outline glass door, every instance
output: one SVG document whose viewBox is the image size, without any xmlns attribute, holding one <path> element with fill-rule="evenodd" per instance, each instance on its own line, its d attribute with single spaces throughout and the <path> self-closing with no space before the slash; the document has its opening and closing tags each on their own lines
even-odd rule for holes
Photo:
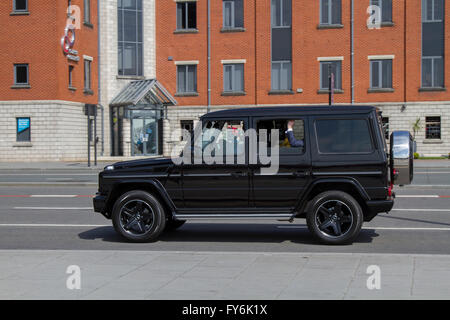
<svg viewBox="0 0 450 320">
<path fill-rule="evenodd" d="M 147 156 L 158 155 L 158 123 L 156 115 L 157 112 L 153 110 L 132 110 L 131 113 L 131 137 L 132 142 L 131 151 L 133 156 Z"/>
</svg>

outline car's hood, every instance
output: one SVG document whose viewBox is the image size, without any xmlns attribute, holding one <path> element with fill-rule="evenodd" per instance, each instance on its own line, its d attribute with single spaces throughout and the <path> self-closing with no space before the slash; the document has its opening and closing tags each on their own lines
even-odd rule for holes
<svg viewBox="0 0 450 320">
<path fill-rule="evenodd" d="M 139 168 L 154 167 L 169 166 L 173 164 L 172 159 L 167 157 L 163 157 L 159 158 L 155 158 L 143 159 L 126 161 L 118 162 L 113 165 L 115 170 L 116 169 L 130 169 Z"/>
</svg>

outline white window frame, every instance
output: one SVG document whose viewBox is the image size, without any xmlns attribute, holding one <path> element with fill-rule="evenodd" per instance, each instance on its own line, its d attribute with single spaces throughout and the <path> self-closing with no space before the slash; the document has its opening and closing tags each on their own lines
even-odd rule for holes
<svg viewBox="0 0 450 320">
<path fill-rule="evenodd" d="M 333 11 L 333 0 L 325 0 L 328 1 L 328 20 L 327 22 L 323 22 L 322 11 L 322 4 L 323 4 L 322 0 L 319 0 L 319 21 L 320 25 L 338 25 L 342 24 L 342 1 L 341 4 L 340 11 L 341 21 L 340 21 L 337 23 L 333 23 L 332 19 Z"/>
<path fill-rule="evenodd" d="M 424 88 L 441 88 L 445 87 L 445 64 L 444 57 L 440 56 L 422 56 L 421 63 L 421 87 Z M 443 80 L 443 85 L 438 87 L 435 83 L 435 60 L 438 60 L 436 59 L 441 59 L 443 60 L 444 68 L 443 73 L 444 71 Z M 431 60 L 431 86 L 424 86 L 423 79 L 423 75 L 424 71 L 423 64 L 424 60 Z"/>
<path fill-rule="evenodd" d="M 233 1 L 229 1 L 223 1 L 223 27 L 226 28 L 235 28 L 235 2 Z M 230 25 L 226 25 L 225 22 L 225 9 L 227 4 L 231 5 L 231 14 L 230 19 L 231 17 L 231 21 Z"/>
<path fill-rule="evenodd" d="M 428 23 L 439 22 L 443 22 L 444 16 L 445 18 L 445 2 L 444 0 L 443 4 L 444 11 L 442 15 L 443 18 L 441 19 L 435 19 L 436 14 L 435 13 L 435 1 L 440 1 L 438 0 L 422 0 L 422 23 Z M 428 20 L 427 14 L 427 10 L 428 6 L 431 2 L 432 10 L 432 19 Z"/>
<path fill-rule="evenodd" d="M 393 60 L 389 59 L 370 59 L 370 88 L 373 89 L 392 89 L 393 87 Z M 391 61 L 392 71 L 390 76 L 391 78 L 391 87 L 383 87 L 383 62 L 385 61 Z M 374 85 L 373 80 L 373 68 L 375 63 L 379 64 L 378 65 L 378 71 L 379 77 L 377 86 Z"/>
<path fill-rule="evenodd" d="M 28 4 L 28 0 L 25 0 L 25 3 L 26 5 L 25 9 L 17 9 L 16 4 L 17 6 L 17 0 L 13 0 L 13 12 L 28 12 L 29 7 Z"/>
<path fill-rule="evenodd" d="M 25 85 L 29 85 L 30 84 L 29 69 L 29 64 L 25 63 L 22 63 L 18 64 L 14 64 L 14 85 L 21 86 Z M 25 83 L 22 82 L 20 83 L 17 82 L 17 67 L 26 67 L 27 75 L 27 82 Z"/>
<path fill-rule="evenodd" d="M 245 92 L 245 63 L 241 63 L 237 62 L 239 63 L 223 63 L 223 91 L 227 93 L 240 93 Z M 241 88 L 237 89 L 236 87 L 235 78 L 235 70 L 237 65 L 242 66 L 243 70 L 242 77 L 242 90 Z M 225 70 L 227 67 L 231 67 L 231 90 L 226 90 L 225 77 Z"/>
</svg>

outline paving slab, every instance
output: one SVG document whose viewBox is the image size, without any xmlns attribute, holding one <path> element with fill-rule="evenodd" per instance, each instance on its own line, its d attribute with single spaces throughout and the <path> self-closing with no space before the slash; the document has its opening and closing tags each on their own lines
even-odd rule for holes
<svg viewBox="0 0 450 320">
<path fill-rule="evenodd" d="M 445 255 L 307 253 L 178 252 L 110 251 L 64 251 L 0 250 L 0 299 L 208 299 L 308 299 L 450 299 L 450 256 Z M 72 264 L 81 267 L 81 290 L 69 290 L 66 285 L 68 277 L 73 275 L 66 273 L 67 267 Z M 367 284 L 371 273 L 367 272 L 367 266 L 379 266 L 381 288 L 370 290 Z"/>
</svg>

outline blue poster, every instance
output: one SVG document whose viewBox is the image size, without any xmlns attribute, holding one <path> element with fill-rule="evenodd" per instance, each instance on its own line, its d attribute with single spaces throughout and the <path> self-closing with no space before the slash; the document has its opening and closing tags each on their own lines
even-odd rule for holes
<svg viewBox="0 0 450 320">
<path fill-rule="evenodd" d="M 19 118 L 18 120 L 17 127 L 18 133 L 20 133 L 30 128 L 30 119 L 28 118 Z"/>
</svg>

